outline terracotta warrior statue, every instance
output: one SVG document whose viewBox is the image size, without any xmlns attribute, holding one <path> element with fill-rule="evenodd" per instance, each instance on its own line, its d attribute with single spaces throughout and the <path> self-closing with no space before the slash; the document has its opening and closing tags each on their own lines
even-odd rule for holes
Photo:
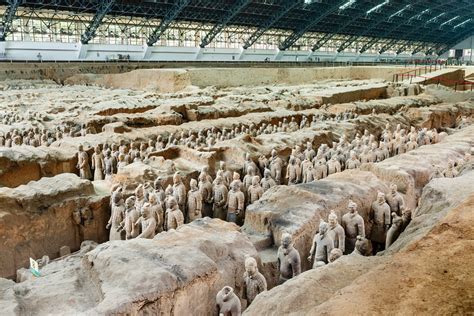
<svg viewBox="0 0 474 316">
<path fill-rule="evenodd" d="M 151 214 L 155 217 L 156 223 L 156 228 L 155 233 L 157 234 L 163 231 L 164 227 L 163 228 L 164 219 L 164 215 L 163 208 L 161 204 L 158 199 L 157 195 L 155 193 L 151 193 L 150 195 L 149 193 L 149 202 Z"/>
<path fill-rule="evenodd" d="M 343 215 L 342 220 L 342 225 L 344 229 L 346 238 L 345 241 L 345 254 L 349 254 L 353 252 L 357 240 L 357 236 L 365 237 L 365 227 L 363 218 L 358 214 L 357 209 L 357 204 L 352 201 L 350 201 L 348 205 L 349 212 Z"/>
<path fill-rule="evenodd" d="M 336 155 L 333 155 L 329 161 L 327 163 L 328 171 L 328 175 L 330 175 L 336 173 L 341 172 L 341 165 L 339 161 L 338 160 Z"/>
<path fill-rule="evenodd" d="M 271 188 L 271 187 L 276 186 L 276 182 L 274 180 L 271 176 L 271 172 L 269 169 L 265 169 L 264 172 L 264 176 L 261 181 L 260 183 L 264 192 Z"/>
<path fill-rule="evenodd" d="M 244 194 L 240 190 L 240 185 L 236 182 L 231 183 L 231 189 L 228 193 L 228 197 L 227 202 L 228 206 L 227 217 L 227 221 L 237 223 L 237 217 L 241 212 L 243 213 L 245 206 L 245 198 Z"/>
<path fill-rule="evenodd" d="M 117 231 L 121 223 L 124 219 L 125 215 L 125 207 L 120 190 L 116 190 L 112 195 L 111 216 L 105 229 L 110 229 L 109 240 L 121 240 L 121 232 Z"/>
<path fill-rule="evenodd" d="M 78 160 L 77 169 L 79 169 L 80 177 L 81 179 L 85 179 L 90 180 L 92 177 L 91 171 L 89 163 L 89 157 L 87 153 L 83 150 L 83 146 L 79 144 L 78 149 Z"/>
<path fill-rule="evenodd" d="M 219 291 L 216 297 L 216 304 L 219 316 L 241 316 L 241 304 L 240 300 L 234 292 L 233 288 L 229 286 L 225 286 L 221 291 Z"/>
<path fill-rule="evenodd" d="M 199 191 L 197 182 L 195 179 L 191 179 L 190 182 L 190 190 L 188 193 L 188 222 L 191 222 L 198 218 L 202 218 L 202 197 L 200 191 Z"/>
<path fill-rule="evenodd" d="M 173 177 L 173 196 L 178 204 L 179 208 L 183 213 L 185 212 L 186 202 L 186 188 L 182 181 L 181 175 L 177 172 L 176 172 Z"/>
<path fill-rule="evenodd" d="M 390 207 L 391 212 L 395 212 L 398 216 L 402 216 L 402 211 L 404 207 L 405 203 L 403 198 L 401 194 L 397 191 L 397 185 L 393 183 L 390 186 L 390 194 L 388 195 L 387 202 Z"/>
<path fill-rule="evenodd" d="M 137 220 L 136 225 L 140 225 L 141 227 L 141 231 L 140 235 L 137 236 L 137 238 L 141 238 L 152 239 L 155 235 L 156 228 L 157 224 L 154 216 L 151 212 L 151 206 L 149 203 L 145 203 L 141 209 L 141 217 Z"/>
<path fill-rule="evenodd" d="M 369 256 L 372 255 L 372 246 L 370 240 L 362 236 L 357 236 L 356 239 L 355 248 L 353 252 L 359 255 L 365 256 Z"/>
<path fill-rule="evenodd" d="M 392 212 L 392 224 L 387 233 L 385 245 L 385 249 L 388 249 L 389 246 L 395 242 L 399 235 L 400 235 L 403 221 L 402 217 L 397 215 L 395 212 Z"/>
<path fill-rule="evenodd" d="M 100 146 L 96 146 L 94 154 L 92 156 L 92 168 L 94 171 L 94 181 L 101 180 L 103 180 L 104 175 L 105 165 L 104 159 Z"/>
<path fill-rule="evenodd" d="M 199 189 L 203 202 L 202 210 L 201 210 L 203 218 L 204 217 L 212 217 L 213 195 L 213 188 L 212 184 L 205 175 L 201 174 L 200 176 L 199 174 L 199 183 L 198 185 Z"/>
<path fill-rule="evenodd" d="M 273 149 L 271 153 L 271 157 L 269 166 L 270 166 L 271 175 L 274 180 L 277 184 L 281 184 L 281 175 L 283 166 L 283 162 L 280 157 L 279 158 L 275 149 Z"/>
<path fill-rule="evenodd" d="M 264 191 L 260 184 L 260 180 L 259 176 L 254 176 L 252 180 L 252 185 L 249 187 L 248 192 L 248 202 L 249 204 L 253 204 L 255 202 L 260 199 L 264 192 Z"/>
<path fill-rule="evenodd" d="M 340 249 L 344 254 L 345 248 L 345 232 L 343 227 L 338 223 L 338 219 L 336 213 L 332 209 L 328 217 L 328 221 L 329 229 L 328 233 L 332 238 L 334 242 L 334 247 Z"/>
<path fill-rule="evenodd" d="M 447 178 L 453 178 L 457 176 L 458 175 L 458 171 L 454 167 L 454 162 L 451 160 L 448 161 L 448 166 L 443 172 L 443 176 Z"/>
<path fill-rule="evenodd" d="M 115 158 L 111 153 L 110 149 L 108 149 L 105 153 L 104 161 L 105 169 L 104 171 L 105 175 L 105 180 L 110 180 L 112 176 L 116 171 L 116 162 Z"/>
<path fill-rule="evenodd" d="M 390 208 L 385 199 L 385 193 L 379 192 L 377 196 L 377 200 L 372 204 L 371 211 L 369 214 L 369 221 L 372 225 L 371 230 L 370 239 L 372 243 L 374 254 L 384 249 L 386 238 L 386 234 L 390 226 L 391 221 L 390 214 Z"/>
<path fill-rule="evenodd" d="M 243 277 L 245 285 L 243 290 L 243 299 L 247 299 L 247 307 L 251 304 L 257 295 L 262 292 L 267 290 L 267 284 L 264 276 L 258 271 L 257 262 L 253 257 L 247 257 L 245 261 L 245 272 Z"/>
<path fill-rule="evenodd" d="M 289 163 L 287 167 L 287 171 L 286 176 L 288 183 L 288 185 L 292 185 L 297 184 L 300 180 L 301 169 L 300 168 L 298 164 L 296 164 L 296 159 L 294 156 L 290 156 Z"/>
<path fill-rule="evenodd" d="M 125 201 L 126 211 L 124 219 L 118 228 L 118 232 L 119 231 L 125 230 L 127 240 L 135 238 L 139 235 L 140 231 L 139 227 L 136 223 L 140 215 L 139 211 L 135 207 L 135 197 L 131 196 Z"/>
<path fill-rule="evenodd" d="M 350 155 L 350 159 L 348 159 L 345 163 L 345 168 L 348 169 L 356 169 L 360 167 L 361 163 L 357 158 L 356 153 L 353 151 L 351 151 Z"/>
<path fill-rule="evenodd" d="M 223 184 L 223 180 L 221 176 L 217 176 L 215 180 L 215 184 L 213 188 L 213 216 L 214 218 L 218 218 L 224 220 L 226 220 L 226 212 L 225 208 L 227 203 L 228 194 L 228 190 L 226 186 Z"/>
<path fill-rule="evenodd" d="M 291 235 L 287 233 L 283 233 L 281 239 L 281 245 L 278 249 L 277 255 L 280 274 L 279 279 L 281 284 L 294 277 L 301 273 L 301 261 L 299 253 L 294 247 L 292 241 Z"/>
<path fill-rule="evenodd" d="M 314 237 L 309 255 L 307 259 L 311 262 L 312 258 L 314 257 L 313 269 L 320 267 L 328 263 L 330 253 L 334 247 L 334 241 L 332 238 L 331 234 L 328 233 L 329 225 L 325 222 L 322 219 L 319 226 L 319 231 Z"/>
<path fill-rule="evenodd" d="M 170 197 L 168 201 L 169 207 L 166 212 L 167 214 L 167 230 L 176 229 L 184 224 L 184 216 L 182 212 L 179 208 L 179 206 L 175 198 L 174 197 Z"/>
</svg>

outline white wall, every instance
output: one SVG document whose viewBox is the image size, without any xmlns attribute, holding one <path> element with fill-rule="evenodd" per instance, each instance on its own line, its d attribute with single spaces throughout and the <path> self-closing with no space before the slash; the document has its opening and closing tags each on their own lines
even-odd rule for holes
<svg viewBox="0 0 474 316">
<path fill-rule="evenodd" d="M 23 60 L 38 61 L 38 54 L 41 54 L 42 60 L 73 61 L 81 60 L 90 61 L 103 61 L 117 58 L 119 54 L 129 56 L 130 60 L 169 61 L 193 61 L 197 60 L 208 61 L 264 61 L 265 59 L 290 62 L 301 61 L 354 62 L 375 62 L 381 59 L 392 59 L 396 58 L 401 60 L 420 59 L 425 57 L 421 54 L 413 56 L 407 54 L 403 55 L 385 54 L 380 55 L 367 53 L 361 54 L 345 52 L 339 53 L 334 52 L 284 51 L 259 49 L 225 48 L 209 48 L 201 49 L 197 47 L 168 47 L 156 46 L 152 47 L 127 45 L 112 45 L 98 44 L 82 45 L 78 43 L 21 42 L 0 42 L 0 59 L 13 60 Z"/>
</svg>

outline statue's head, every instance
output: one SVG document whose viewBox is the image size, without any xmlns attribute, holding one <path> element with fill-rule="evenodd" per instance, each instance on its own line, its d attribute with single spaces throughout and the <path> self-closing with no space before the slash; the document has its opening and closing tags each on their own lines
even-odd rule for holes
<svg viewBox="0 0 474 316">
<path fill-rule="evenodd" d="M 393 193 L 397 192 L 397 185 L 394 183 L 393 182 L 390 186 L 391 192 Z"/>
<path fill-rule="evenodd" d="M 197 188 L 197 181 L 195 179 L 191 179 L 190 182 L 190 187 L 192 190 L 196 190 Z"/>
<path fill-rule="evenodd" d="M 342 257 L 343 253 L 341 249 L 337 248 L 333 248 L 330 253 L 328 259 L 329 262 L 331 263 L 335 261 L 341 257 Z"/>
<path fill-rule="evenodd" d="M 240 186 L 238 182 L 233 182 L 231 186 L 231 188 L 233 192 L 237 192 L 239 190 Z"/>
<path fill-rule="evenodd" d="M 250 175 L 255 175 L 255 168 L 251 165 L 247 167 L 247 174 Z"/>
<path fill-rule="evenodd" d="M 130 196 L 130 197 L 126 199 L 125 203 L 128 209 L 129 208 L 130 208 L 134 206 L 136 200 L 135 196 Z"/>
<path fill-rule="evenodd" d="M 146 202 L 147 203 L 144 203 L 141 209 L 141 216 L 142 216 L 146 219 L 150 217 L 151 213 L 151 207 L 150 203 Z"/>
<path fill-rule="evenodd" d="M 240 174 L 238 172 L 234 172 L 233 175 L 233 180 L 240 180 Z"/>
<path fill-rule="evenodd" d="M 277 155 L 277 151 L 274 149 L 272 149 L 271 154 L 272 157 L 276 157 Z"/>
<path fill-rule="evenodd" d="M 215 181 L 217 185 L 221 185 L 223 181 L 223 178 L 219 175 L 218 175 L 215 180 Z"/>
<path fill-rule="evenodd" d="M 264 173 L 264 177 L 268 179 L 270 176 L 271 178 L 271 171 L 269 169 L 265 168 Z"/>
<path fill-rule="evenodd" d="M 252 185 L 257 186 L 260 181 L 260 180 L 259 176 L 254 176 L 252 179 Z"/>
<path fill-rule="evenodd" d="M 245 258 L 245 268 L 246 272 L 250 275 L 253 275 L 258 271 L 257 266 L 257 262 L 253 257 L 249 256 Z"/>
<path fill-rule="evenodd" d="M 79 145 L 78 147 L 78 151 L 81 152 L 83 151 L 83 145 Z"/>
<path fill-rule="evenodd" d="M 142 198 L 144 195 L 144 189 L 142 184 L 140 184 L 135 190 L 135 196 L 138 198 Z"/>
<path fill-rule="evenodd" d="M 150 203 L 151 204 L 153 205 L 157 203 L 157 198 L 156 194 L 151 193 L 148 198 Z"/>
<path fill-rule="evenodd" d="M 112 200 L 114 204 L 119 204 L 122 198 L 122 196 L 121 192 L 117 190 L 118 191 L 115 191 L 112 195 Z"/>
<path fill-rule="evenodd" d="M 355 202 L 351 201 L 349 201 L 348 206 L 349 212 L 351 213 L 355 213 L 357 210 L 357 204 Z"/>
<path fill-rule="evenodd" d="M 321 220 L 319 226 L 319 233 L 322 237 L 323 236 L 327 233 L 328 229 L 329 231 L 329 227 L 328 223 L 327 223 L 323 220 Z"/>
<path fill-rule="evenodd" d="M 225 170 L 226 166 L 226 163 L 224 161 L 220 161 L 219 164 L 219 166 L 221 170 Z"/>
<path fill-rule="evenodd" d="M 292 237 L 291 235 L 287 233 L 283 233 L 281 239 L 281 246 L 286 249 L 290 247 L 292 243 Z"/>
<path fill-rule="evenodd" d="M 293 165 L 296 163 L 296 160 L 294 156 L 290 156 L 289 161 L 290 164 Z"/>
<path fill-rule="evenodd" d="M 175 184 L 179 184 L 181 181 L 181 174 L 180 176 L 179 172 L 176 172 L 173 176 L 173 183 Z"/>
<path fill-rule="evenodd" d="M 178 204 L 175 198 L 174 197 L 170 197 L 168 200 L 168 204 L 171 209 L 175 209 L 176 208 Z"/>
<path fill-rule="evenodd" d="M 380 203 L 384 203 L 385 201 L 385 195 L 384 193 L 379 191 L 377 195 L 377 201 Z"/>
<path fill-rule="evenodd" d="M 328 223 L 330 227 L 331 228 L 335 227 L 338 223 L 338 218 L 334 210 L 331 210 L 329 215 L 328 218 Z"/>
</svg>

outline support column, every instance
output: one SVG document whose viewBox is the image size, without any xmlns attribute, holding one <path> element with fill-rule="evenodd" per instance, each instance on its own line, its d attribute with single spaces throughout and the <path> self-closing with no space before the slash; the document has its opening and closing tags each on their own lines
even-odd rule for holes
<svg viewBox="0 0 474 316">
<path fill-rule="evenodd" d="M 87 44 L 83 44 L 79 43 L 78 54 L 78 59 L 81 60 L 86 59 L 88 50 L 88 46 Z"/>
</svg>

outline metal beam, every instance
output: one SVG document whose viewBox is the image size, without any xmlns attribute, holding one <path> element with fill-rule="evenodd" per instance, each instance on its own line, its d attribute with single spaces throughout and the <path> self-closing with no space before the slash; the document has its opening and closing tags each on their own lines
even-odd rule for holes
<svg viewBox="0 0 474 316">
<path fill-rule="evenodd" d="M 446 21 L 442 23 L 437 23 L 440 27 L 433 27 L 431 31 L 426 32 L 420 40 L 424 40 L 428 41 L 431 37 L 437 33 L 438 33 L 442 36 L 436 36 L 436 39 L 440 39 L 444 37 L 447 32 L 439 32 L 445 30 L 449 30 L 448 33 L 454 31 L 453 23 L 457 18 L 466 17 L 472 17 L 472 11 L 468 9 L 474 6 L 474 2 L 469 5 L 455 8 L 451 10 L 446 11 L 444 16 L 446 19 Z M 463 14 L 457 15 L 460 12 L 464 12 Z M 435 21 L 438 22 L 440 21 Z"/>
<path fill-rule="evenodd" d="M 339 34 L 356 20 L 363 16 L 367 15 L 366 11 L 364 10 L 365 6 L 363 1 L 362 4 L 358 3 L 357 1 L 356 5 L 361 4 L 361 9 L 358 14 L 355 14 L 346 20 L 346 22 L 338 26 L 338 28 L 329 33 L 326 34 L 314 44 L 311 50 L 314 52 L 323 46 L 330 40 L 335 36 Z M 351 7 L 347 7 L 343 9 L 341 8 L 342 12 Z"/>
<path fill-rule="evenodd" d="M 0 26 L 0 42 L 1 42 L 5 41 L 11 30 L 13 20 L 16 14 L 18 8 L 21 4 L 23 0 L 8 0 L 6 1 L 8 5 L 6 9 L 2 20 L 2 24 Z"/>
<path fill-rule="evenodd" d="M 383 37 L 388 37 L 393 34 L 402 27 L 406 25 L 405 23 L 399 23 L 394 25 L 394 27 L 389 28 L 384 32 L 381 33 L 380 38 L 373 38 L 370 42 L 365 44 L 358 53 L 363 53 L 371 48 L 378 43 L 380 43 Z M 408 5 L 394 14 L 389 17 L 386 21 L 390 21 L 394 16 L 403 17 L 405 10 L 412 7 L 412 4 L 408 4 Z M 423 15 L 427 10 L 422 11 L 422 13 L 416 12 L 410 16 L 407 21 L 410 21 L 415 18 Z M 393 43 L 398 40 L 391 40 L 383 46 L 384 47 Z M 379 51 L 379 54 L 383 53 L 382 48 L 381 50 L 382 52 Z"/>
<path fill-rule="evenodd" d="M 292 9 L 300 4 L 300 1 L 290 0 L 280 0 L 281 5 L 278 11 L 273 14 L 270 18 L 263 22 L 261 26 L 246 40 L 243 46 L 244 49 L 248 49 L 250 47 L 269 29 L 277 22 L 282 18 Z"/>
<path fill-rule="evenodd" d="M 336 11 L 342 5 L 347 2 L 346 0 L 338 1 L 333 0 L 332 4 L 328 4 L 328 5 L 324 10 L 319 7 L 315 8 L 313 13 L 305 23 L 304 23 L 289 36 L 279 45 L 279 50 L 285 50 L 292 46 L 296 41 L 314 26 L 326 17 Z"/>
<path fill-rule="evenodd" d="M 461 42 L 467 38 L 474 35 L 474 29 L 472 28 L 470 29 L 469 29 L 465 32 L 461 33 L 461 35 L 455 38 L 456 39 L 447 44 L 443 46 L 439 47 L 436 48 L 436 54 L 439 56 L 450 50 L 452 47 Z"/>
<path fill-rule="evenodd" d="M 241 10 L 249 4 L 253 0 L 239 0 L 231 7 L 227 13 L 220 18 L 218 23 L 214 25 L 214 26 L 206 35 L 202 40 L 200 46 L 201 48 L 205 48 L 209 44 L 212 42 L 212 41 L 227 25 Z"/>
<path fill-rule="evenodd" d="M 102 21 L 106 14 L 108 14 L 111 10 L 111 9 L 115 2 L 115 0 L 104 0 L 98 5 L 97 10 L 97 11 L 94 16 L 90 23 L 81 37 L 81 43 L 84 44 L 88 44 L 90 40 L 94 38 L 96 34 L 97 28 L 101 25 Z"/>
<path fill-rule="evenodd" d="M 364 36 L 374 29 L 382 23 L 385 22 L 385 18 L 389 17 L 397 12 L 411 2 L 408 0 L 404 0 L 396 3 L 392 8 L 390 11 L 386 6 L 381 9 L 382 13 L 378 19 L 374 19 L 374 22 L 364 29 L 362 33 L 357 36 L 353 36 L 351 37 L 341 44 L 337 50 L 337 52 L 342 52 L 361 36 Z M 368 14 L 372 13 L 372 9 L 366 12 Z M 390 2 L 383 2 L 388 4 Z"/>
<path fill-rule="evenodd" d="M 168 28 L 172 21 L 176 19 L 176 18 L 185 7 L 189 4 L 190 0 L 176 0 L 171 9 L 167 11 L 165 15 L 161 21 L 158 27 L 154 29 L 147 42 L 147 46 L 152 46 L 159 40 L 161 36 Z"/>
</svg>

